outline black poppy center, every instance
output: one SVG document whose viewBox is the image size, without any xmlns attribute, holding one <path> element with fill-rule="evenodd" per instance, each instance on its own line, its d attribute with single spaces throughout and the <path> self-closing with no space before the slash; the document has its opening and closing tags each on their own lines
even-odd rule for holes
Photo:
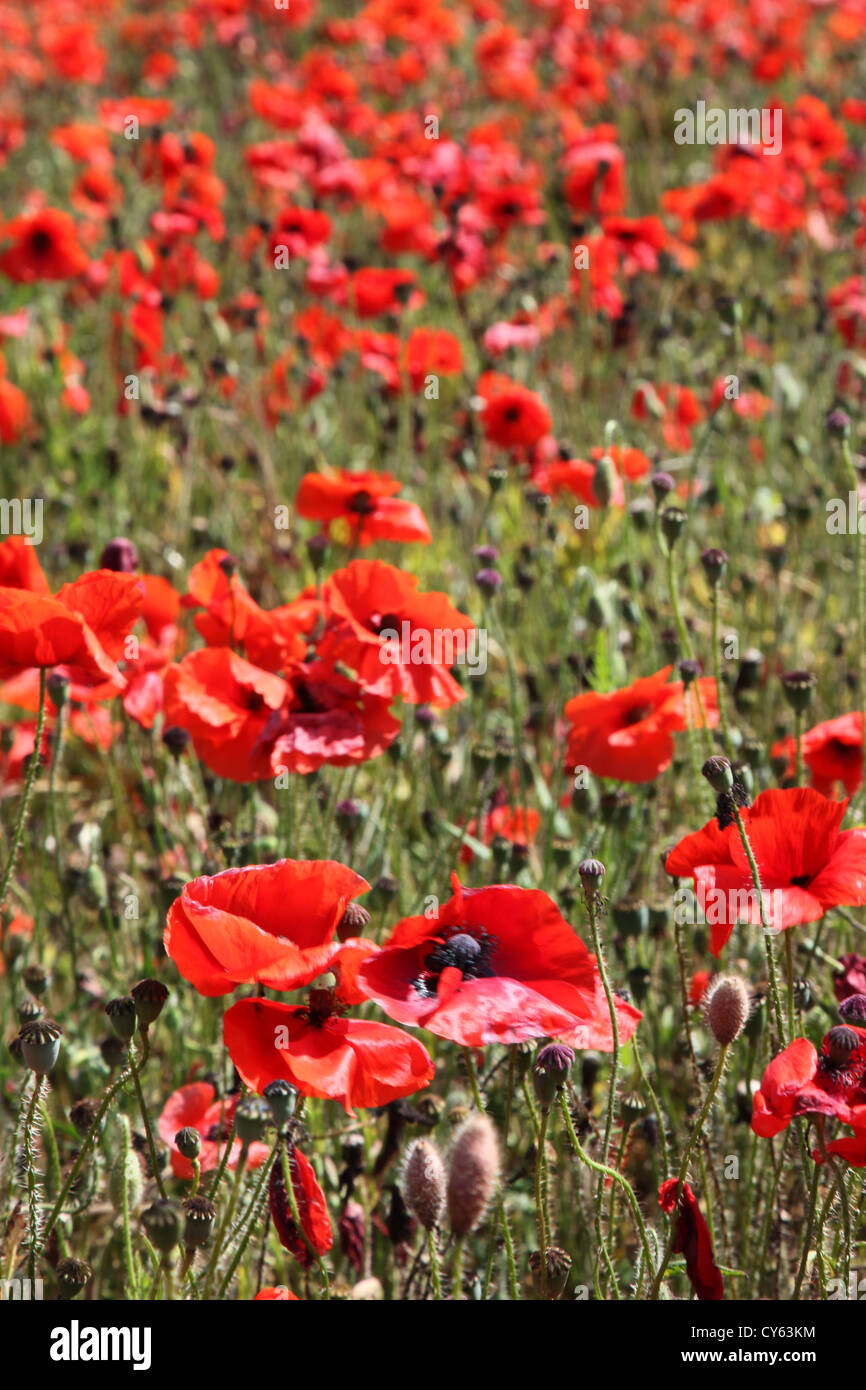
<svg viewBox="0 0 866 1390">
<path fill-rule="evenodd" d="M 360 516 L 370 515 L 376 510 L 376 502 L 372 495 L 367 490 L 361 489 L 352 494 L 347 501 L 347 509 L 352 512 Z"/>
<path fill-rule="evenodd" d="M 33 254 L 40 257 L 47 255 L 53 246 L 53 239 L 51 235 L 47 230 L 41 228 L 34 231 L 30 238 L 30 246 Z"/>
<path fill-rule="evenodd" d="M 809 874 L 803 874 L 801 875 L 795 876 L 790 879 L 790 885 L 805 889 L 809 884 L 813 876 Z"/>
<path fill-rule="evenodd" d="M 372 615 L 370 622 L 371 630 L 378 635 L 385 631 L 399 631 L 401 626 L 399 617 L 391 613 L 379 614 L 377 613 Z"/>
<path fill-rule="evenodd" d="M 294 698 L 295 705 L 302 713 L 321 713 L 324 709 L 322 703 L 314 696 L 306 682 L 302 681 L 295 687 Z"/>
<path fill-rule="evenodd" d="M 644 721 L 652 714 L 652 707 L 647 705 L 637 705 L 628 710 L 623 717 L 623 724 L 630 727 Z"/>
<path fill-rule="evenodd" d="M 424 960 L 424 969 L 414 982 L 416 992 L 427 997 L 436 997 L 439 979 L 444 969 L 453 968 L 459 970 L 464 980 L 470 979 L 491 978 L 495 973 L 491 967 L 491 960 L 496 942 L 481 928 L 464 927 L 455 929 L 443 940 L 437 941 Z"/>
<path fill-rule="evenodd" d="M 264 698 L 258 691 L 250 690 L 245 697 L 245 706 L 248 711 L 253 712 L 258 712 L 263 708 L 265 703 Z"/>
<path fill-rule="evenodd" d="M 521 410 L 519 405 L 512 405 L 503 410 L 503 418 L 510 423 L 514 423 L 518 422 L 521 416 Z"/>
</svg>

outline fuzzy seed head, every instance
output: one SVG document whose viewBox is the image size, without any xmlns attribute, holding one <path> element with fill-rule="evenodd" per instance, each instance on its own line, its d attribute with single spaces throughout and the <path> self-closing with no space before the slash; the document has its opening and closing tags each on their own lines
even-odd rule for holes
<svg viewBox="0 0 866 1390">
<path fill-rule="evenodd" d="M 403 1184 L 406 1203 L 413 1216 L 428 1231 L 435 1229 L 441 1221 L 445 1205 L 446 1175 L 443 1159 L 435 1143 L 427 1139 L 419 1138 L 411 1143 L 406 1152 L 403 1176 Z"/>
<path fill-rule="evenodd" d="M 747 986 L 740 978 L 733 976 L 721 976 L 714 981 L 707 994 L 704 1007 L 706 1022 L 716 1041 L 722 1046 L 733 1042 L 744 1029 L 750 1013 L 750 998 Z"/>
<path fill-rule="evenodd" d="M 460 1127 L 456 1134 L 450 1158 L 447 1189 L 447 1207 L 452 1230 L 458 1237 L 466 1235 L 480 1224 L 494 1193 L 499 1174 L 500 1163 L 496 1132 L 488 1116 L 474 1113 Z"/>
</svg>

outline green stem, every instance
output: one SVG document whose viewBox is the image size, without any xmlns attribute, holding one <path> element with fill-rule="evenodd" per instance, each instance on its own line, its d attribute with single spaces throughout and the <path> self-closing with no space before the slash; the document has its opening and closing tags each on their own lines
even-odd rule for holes
<svg viewBox="0 0 866 1390">
<path fill-rule="evenodd" d="M 5 905 L 6 895 L 22 840 L 24 826 L 39 763 L 45 717 L 47 672 L 44 667 L 40 669 L 39 688 L 39 700 L 35 736 L 34 751 L 29 763 L 26 781 L 19 807 L 19 811 L 12 838 L 10 849 L 0 882 L 0 910 Z"/>
</svg>

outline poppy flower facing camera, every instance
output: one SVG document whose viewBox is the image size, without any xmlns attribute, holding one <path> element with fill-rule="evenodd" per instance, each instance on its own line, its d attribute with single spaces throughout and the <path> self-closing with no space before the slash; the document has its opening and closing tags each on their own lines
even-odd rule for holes
<svg viewBox="0 0 866 1390">
<path fill-rule="evenodd" d="M 572 1047 L 611 1049 L 611 1022 L 594 959 L 545 893 L 506 884 L 474 890 L 462 887 L 455 876 L 451 877 L 455 895 L 432 916 L 409 917 L 399 922 L 381 951 L 363 963 L 358 973 L 358 987 L 398 1022 L 422 1027 L 436 1035 L 467 1046 L 480 1046 L 494 1042 L 512 1044 L 543 1036 L 563 1037 Z M 628 1003 L 619 1000 L 617 1010 L 620 1041 L 632 1035 L 642 1015 Z"/>
</svg>

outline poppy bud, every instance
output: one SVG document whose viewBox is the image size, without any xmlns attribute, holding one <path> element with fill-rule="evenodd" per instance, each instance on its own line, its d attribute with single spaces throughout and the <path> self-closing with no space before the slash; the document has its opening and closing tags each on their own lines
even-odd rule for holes
<svg viewBox="0 0 866 1390">
<path fill-rule="evenodd" d="M 119 537 L 110 541 L 104 548 L 99 561 L 99 568 L 121 573 L 133 574 L 139 569 L 139 557 L 137 548 L 131 540 L 125 537 Z"/>
<path fill-rule="evenodd" d="M 835 438 L 846 439 L 850 436 L 851 426 L 850 416 L 843 409 L 835 408 L 826 415 L 825 424 L 828 434 Z"/>
<path fill-rule="evenodd" d="M 109 1198 L 116 1213 L 122 1213 L 125 1204 L 127 1210 L 133 1210 L 141 1201 L 144 1189 L 144 1178 L 141 1161 L 137 1152 L 130 1148 L 118 1156 L 109 1172 L 108 1190 Z"/>
<path fill-rule="evenodd" d="M 552 1043 L 542 1048 L 539 1052 L 532 1071 L 532 1083 L 541 1109 L 546 1112 L 552 1107 L 564 1085 L 574 1061 L 574 1051 L 563 1044 Z"/>
<path fill-rule="evenodd" d="M 124 996 L 112 999 L 104 1007 L 104 1011 L 108 1017 L 116 1036 L 124 1042 L 130 1042 L 137 1027 L 137 1012 L 135 1002 L 131 996 Z"/>
<path fill-rule="evenodd" d="M 149 1027 L 159 1016 L 168 997 L 169 992 L 168 987 L 156 980 L 148 978 L 137 983 L 130 992 L 136 1006 L 139 1020 L 143 1028 Z"/>
<path fill-rule="evenodd" d="M 733 770 L 729 759 L 722 756 L 715 756 L 708 759 L 701 768 L 702 775 L 707 779 L 714 791 L 720 794 L 731 790 L 734 784 Z"/>
<path fill-rule="evenodd" d="M 718 1043 L 722 1046 L 732 1043 L 744 1029 L 750 1013 L 750 1000 L 747 986 L 740 978 L 733 976 L 720 976 L 713 981 L 705 997 L 704 1010 L 707 1025 Z"/>
<path fill-rule="evenodd" d="M 244 1146 L 261 1140 L 271 1119 L 271 1112 L 267 1103 L 257 1096 L 250 1096 L 240 1102 L 235 1109 L 235 1131 Z"/>
<path fill-rule="evenodd" d="M 163 1254 L 169 1254 L 179 1242 L 181 1231 L 181 1214 L 177 1203 L 159 1199 L 141 1213 L 141 1221 L 147 1236 L 157 1251 Z"/>
<path fill-rule="evenodd" d="M 805 671 L 794 671 L 783 674 L 782 681 L 785 696 L 790 708 L 796 712 L 801 712 L 807 709 L 812 703 L 817 682 L 817 678 L 813 673 Z"/>
<path fill-rule="evenodd" d="M 238 567 L 238 561 L 233 555 L 227 554 L 219 561 L 219 567 L 225 576 L 230 580 L 234 575 Z"/>
<path fill-rule="evenodd" d="M 362 817 L 361 809 L 355 801 L 348 799 L 344 799 L 336 803 L 334 814 L 336 824 L 344 833 L 349 834 L 355 830 Z"/>
<path fill-rule="evenodd" d="M 447 1206 L 452 1232 L 459 1237 L 466 1235 L 480 1224 L 493 1195 L 499 1175 L 499 1154 L 494 1126 L 485 1114 L 475 1114 L 466 1119 L 457 1131 L 450 1157 L 447 1190 Z"/>
<path fill-rule="evenodd" d="M 725 551 L 717 548 L 711 548 L 704 551 L 701 556 L 701 562 L 708 582 L 715 587 L 721 583 L 728 565 L 728 556 Z"/>
<path fill-rule="evenodd" d="M 610 455 L 605 455 L 596 462 L 595 469 L 592 479 L 592 489 L 594 497 L 602 507 L 608 506 L 612 500 L 616 478 L 616 471 Z"/>
<path fill-rule="evenodd" d="M 183 1204 L 185 1216 L 183 1243 L 187 1250 L 200 1248 L 205 1245 L 210 1236 L 216 1216 L 216 1206 L 207 1197 L 195 1196 L 185 1200 Z"/>
<path fill-rule="evenodd" d="M 638 1004 L 642 1004 L 648 996 L 651 979 L 650 971 L 646 967 L 638 965 L 631 968 L 627 973 L 627 978 L 630 991 Z"/>
<path fill-rule="evenodd" d="M 76 1297 L 86 1286 L 92 1277 L 92 1268 L 83 1261 L 73 1258 L 67 1258 L 59 1262 L 56 1268 L 58 1295 L 61 1300 L 70 1300 Z"/>
<path fill-rule="evenodd" d="M 280 1079 L 269 1083 L 264 1089 L 262 1093 L 269 1106 L 274 1124 L 280 1130 L 284 1129 L 294 1113 L 298 1092 L 288 1081 Z"/>
<path fill-rule="evenodd" d="M 678 663 L 678 671 L 682 679 L 685 688 L 688 689 L 699 677 L 703 669 L 700 662 L 694 659 L 687 658 L 682 660 Z"/>
<path fill-rule="evenodd" d="M 20 1030 L 18 1036 L 20 1041 L 23 1060 L 29 1069 L 39 1074 L 47 1074 L 53 1069 L 58 1060 L 62 1030 L 58 1024 L 49 1020 L 37 1020 L 24 1025 Z"/>
<path fill-rule="evenodd" d="M 586 859 L 581 862 L 578 869 L 579 876 L 584 887 L 598 888 L 606 872 L 604 864 L 596 859 Z"/>
<path fill-rule="evenodd" d="M 660 471 L 653 474 L 650 481 L 657 504 L 661 504 L 671 491 L 673 491 L 676 485 L 673 476 L 668 472 Z"/>
<path fill-rule="evenodd" d="M 187 1126 L 178 1131 L 175 1137 L 175 1145 L 182 1156 L 189 1160 L 197 1159 L 201 1150 L 201 1135 L 197 1129 Z"/>
<path fill-rule="evenodd" d="M 506 470 L 494 468 L 488 471 L 487 480 L 490 491 L 494 495 L 500 491 L 504 484 L 507 478 L 507 474 Z"/>
<path fill-rule="evenodd" d="M 839 1004 L 839 1013 L 846 1022 L 861 1026 L 866 1025 L 866 994 L 854 994 Z"/>
<path fill-rule="evenodd" d="M 403 1185 L 407 1206 L 414 1217 L 428 1231 L 435 1229 L 440 1223 L 445 1206 L 446 1186 L 446 1175 L 443 1161 L 435 1142 L 420 1137 L 411 1143 L 406 1152 L 403 1174 Z"/>
<path fill-rule="evenodd" d="M 162 743 L 175 758 L 179 758 L 184 752 L 190 741 L 190 735 L 187 730 L 175 725 L 171 725 L 162 730 Z"/>
<path fill-rule="evenodd" d="M 670 507 L 662 511 L 660 518 L 661 530 L 669 549 L 673 548 L 686 526 L 688 519 L 687 513 L 680 508 Z"/>
<path fill-rule="evenodd" d="M 497 570 L 490 568 L 485 568 L 478 571 L 475 576 L 475 582 L 477 586 L 485 596 L 490 597 L 496 594 L 502 583 L 502 576 Z"/>
</svg>

